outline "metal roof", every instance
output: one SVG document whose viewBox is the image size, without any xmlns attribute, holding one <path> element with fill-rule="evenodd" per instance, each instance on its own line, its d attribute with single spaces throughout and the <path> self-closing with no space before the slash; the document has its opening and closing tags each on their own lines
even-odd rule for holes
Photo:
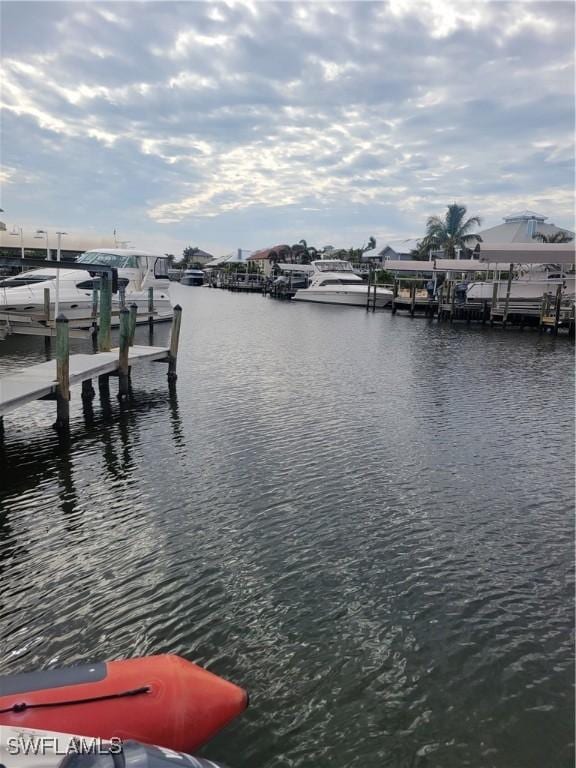
<svg viewBox="0 0 576 768">
<path fill-rule="evenodd" d="M 576 249 L 574 241 L 568 243 L 552 244 L 533 241 L 528 243 L 480 243 L 477 247 L 479 254 L 480 261 L 489 263 L 500 262 L 519 264 L 575 264 Z"/>
</svg>

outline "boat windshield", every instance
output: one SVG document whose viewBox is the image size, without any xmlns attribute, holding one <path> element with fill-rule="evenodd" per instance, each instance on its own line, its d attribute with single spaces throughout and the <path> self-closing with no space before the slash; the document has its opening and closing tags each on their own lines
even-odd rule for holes
<svg viewBox="0 0 576 768">
<path fill-rule="evenodd" d="M 331 285 L 352 285 L 357 286 L 362 283 L 362 280 L 358 278 L 359 279 L 329 279 L 323 280 L 320 284 L 320 286 Z"/>
<path fill-rule="evenodd" d="M 325 272 L 352 272 L 354 271 L 351 264 L 346 261 L 334 261 L 324 260 L 315 262 L 315 265 L 318 271 Z"/>
<path fill-rule="evenodd" d="M 24 273 L 19 275 L 7 278 L 0 281 L 0 288 L 13 288 L 44 282 L 48 280 L 52 280 L 56 277 L 50 273 L 50 275 L 44 274 L 30 274 Z"/>
<path fill-rule="evenodd" d="M 133 255 L 124 254 L 120 255 L 94 251 L 84 252 L 77 260 L 77 263 L 103 265 L 118 268 L 129 268 L 138 269 L 138 258 Z"/>
</svg>

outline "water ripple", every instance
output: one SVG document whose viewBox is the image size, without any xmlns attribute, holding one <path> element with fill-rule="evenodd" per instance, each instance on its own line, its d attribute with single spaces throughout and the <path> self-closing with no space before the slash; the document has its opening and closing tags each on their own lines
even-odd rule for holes
<svg viewBox="0 0 576 768">
<path fill-rule="evenodd" d="M 53 403 L 36 403 L 6 418 L 0 493 L 0 673 L 50 665 L 159 652 L 178 652 L 250 689 L 252 708 L 207 747 L 207 754 L 236 765 L 272 768 L 315 766 L 378 768 L 538 768 L 571 763 L 573 712 L 573 522 L 572 351 L 567 341 L 534 334 L 451 327 L 360 311 L 275 302 L 257 297 L 175 287 L 184 311 L 177 389 L 169 393 L 163 366 L 149 365 L 134 373 L 132 404 L 122 407 L 114 396 L 85 408 L 74 390 L 70 440 L 59 442 L 52 429 Z M 0 370 L 44 359 L 43 344 L 20 336 L 0 343 Z M 162 343 L 168 329 L 157 328 L 155 342 Z"/>
</svg>

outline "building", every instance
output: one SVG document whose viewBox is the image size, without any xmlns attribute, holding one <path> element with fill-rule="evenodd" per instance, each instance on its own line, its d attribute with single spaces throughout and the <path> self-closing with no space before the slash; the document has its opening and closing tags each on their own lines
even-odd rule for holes
<svg viewBox="0 0 576 768">
<path fill-rule="evenodd" d="M 248 261 L 257 264 L 262 272 L 267 276 L 271 276 L 273 267 L 276 263 L 283 262 L 292 262 L 292 248 L 288 245 L 282 244 L 265 249 L 259 250 L 254 252 L 248 257 Z"/>
<path fill-rule="evenodd" d="M 387 260 L 412 260 L 413 256 L 412 252 L 418 249 L 419 240 L 412 238 L 407 238 L 407 239 L 391 241 L 375 256 L 366 253 L 363 258 L 382 264 Z"/>
<path fill-rule="evenodd" d="M 45 233 L 25 232 L 18 228 L 0 230 L 0 255 L 20 257 L 23 249 L 25 257 L 47 258 L 48 254 L 55 260 L 57 255 L 57 236 L 56 231 L 48 231 L 47 236 Z M 115 248 L 122 247 L 122 244 L 117 242 L 113 235 L 107 237 L 93 234 L 77 233 L 72 233 L 61 236 L 61 260 L 74 261 L 84 251 L 102 248 Z"/>
<path fill-rule="evenodd" d="M 484 243 L 524 243 L 533 242 L 535 233 L 540 233 L 548 237 L 559 232 L 565 233 L 573 238 L 575 233 L 559 227 L 552 223 L 548 223 L 548 217 L 529 210 L 526 210 L 504 217 L 504 223 L 478 232 Z"/>
</svg>

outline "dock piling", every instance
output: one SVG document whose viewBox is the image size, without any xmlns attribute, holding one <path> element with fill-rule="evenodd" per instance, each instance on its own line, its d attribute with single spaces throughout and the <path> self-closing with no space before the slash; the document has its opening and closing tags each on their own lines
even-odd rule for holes
<svg viewBox="0 0 576 768">
<path fill-rule="evenodd" d="M 83 401 L 90 400 L 94 399 L 95 395 L 95 391 L 93 386 L 92 379 L 87 379 L 82 382 L 82 392 L 81 396 Z"/>
<path fill-rule="evenodd" d="M 560 322 L 561 309 L 562 299 L 562 286 L 563 285 L 559 284 L 556 291 L 555 304 L 555 310 L 553 331 L 553 335 L 557 335 Z"/>
<path fill-rule="evenodd" d="M 508 314 L 512 282 L 514 265 L 510 263 L 508 276 L 506 293 L 504 311 L 502 324 L 505 329 L 508 319 Z"/>
<path fill-rule="evenodd" d="M 176 305 L 174 308 L 174 314 L 172 324 L 169 353 L 168 374 L 169 381 L 176 381 L 177 377 L 176 369 L 179 339 L 181 323 L 182 309 L 180 305 Z"/>
<path fill-rule="evenodd" d="M 122 400 L 127 398 L 129 390 L 129 358 L 130 336 L 130 327 L 131 323 L 130 312 L 124 305 L 120 311 L 120 327 L 119 350 L 119 364 L 118 368 L 119 382 L 119 386 L 118 399 Z"/>
<path fill-rule="evenodd" d="M 55 425 L 57 429 L 62 429 L 67 427 L 69 423 L 69 401 L 70 397 L 69 380 L 69 326 L 67 318 L 61 313 L 56 319 L 56 363 L 57 383 L 56 390 L 57 412 L 57 417 Z"/>
<path fill-rule="evenodd" d="M 106 273 L 102 273 L 100 280 L 100 323 L 98 339 L 98 343 L 99 351 L 104 352 L 110 351 L 111 347 L 111 318 L 112 302 L 111 283 L 110 278 Z"/>
<path fill-rule="evenodd" d="M 45 319 L 46 323 L 49 323 L 51 318 L 50 303 L 50 292 L 49 288 L 44 288 L 43 294 L 44 310 Z"/>
<path fill-rule="evenodd" d="M 148 290 L 148 316 L 149 314 L 148 321 L 150 331 L 153 331 L 154 317 L 154 294 L 153 289 L 151 286 Z"/>
<path fill-rule="evenodd" d="M 130 327 L 129 342 L 129 346 L 133 346 L 135 334 L 138 308 L 136 303 L 132 303 L 130 306 Z"/>
</svg>

